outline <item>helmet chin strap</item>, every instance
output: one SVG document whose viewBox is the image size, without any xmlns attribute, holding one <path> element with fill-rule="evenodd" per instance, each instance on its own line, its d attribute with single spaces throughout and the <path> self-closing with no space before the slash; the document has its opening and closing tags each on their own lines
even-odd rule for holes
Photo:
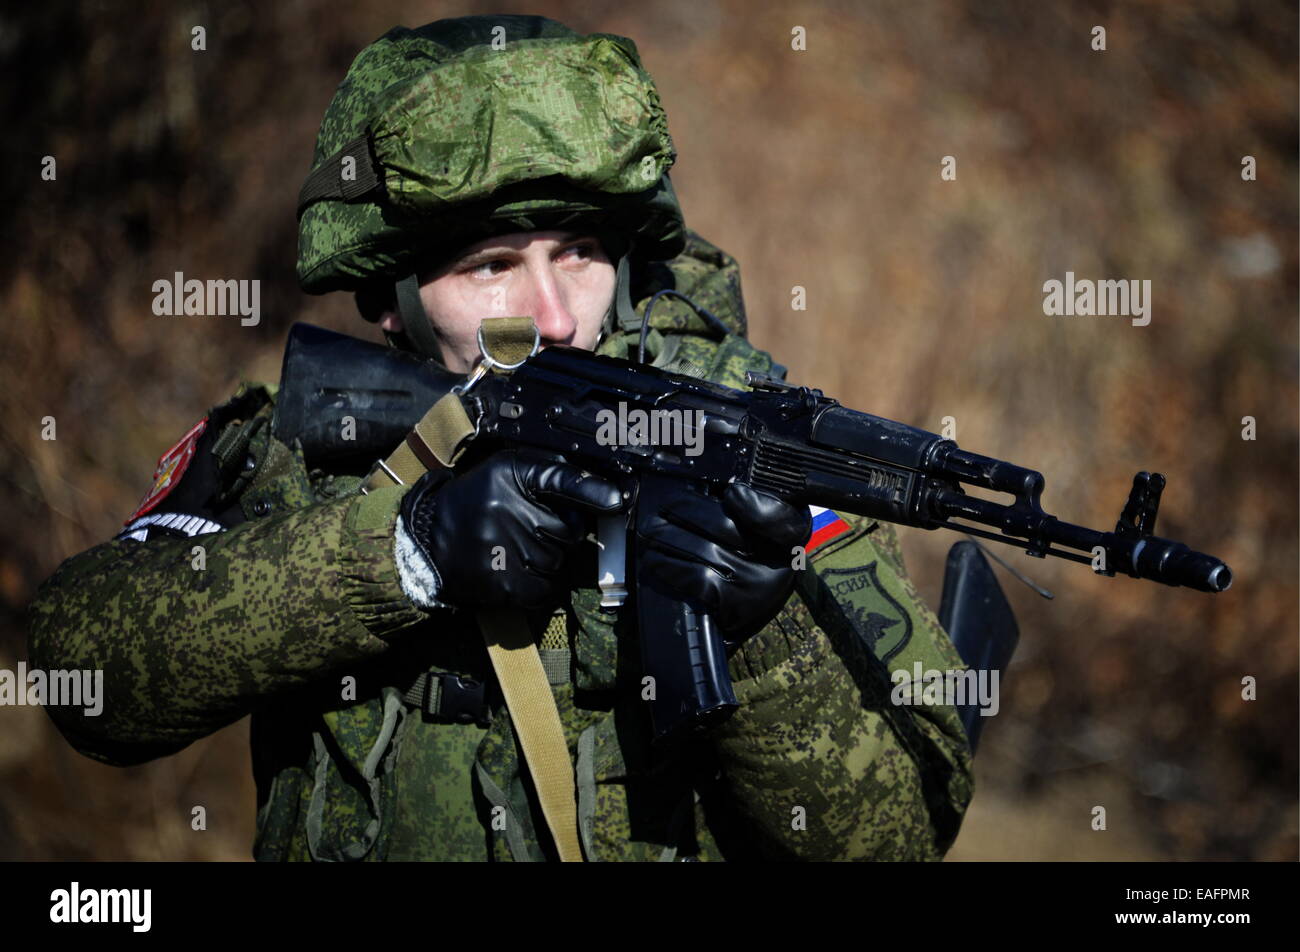
<svg viewBox="0 0 1300 952">
<path fill-rule="evenodd" d="M 443 358 L 441 347 L 433 328 L 432 322 L 424 307 L 419 293 L 420 287 L 418 275 L 412 274 L 398 281 L 395 286 L 397 308 L 403 324 L 403 332 L 416 351 L 423 356 L 442 364 Z"/>
<path fill-rule="evenodd" d="M 617 330 L 625 331 L 634 330 L 639 326 L 640 320 L 634 312 L 630 295 L 630 266 L 631 250 L 629 246 L 624 253 L 619 256 L 616 267 L 616 280 L 614 297 L 602 323 L 601 335 L 596 347 Z"/>
</svg>

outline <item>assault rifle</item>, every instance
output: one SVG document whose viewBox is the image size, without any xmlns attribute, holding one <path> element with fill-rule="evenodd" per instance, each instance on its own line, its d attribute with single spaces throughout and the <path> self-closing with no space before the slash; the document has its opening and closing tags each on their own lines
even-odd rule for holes
<svg viewBox="0 0 1300 952">
<path fill-rule="evenodd" d="M 738 706 L 728 675 L 725 643 L 707 612 L 636 580 L 635 527 L 664 501 L 689 486 L 715 496 L 734 480 L 798 505 L 811 504 L 923 530 L 953 529 L 1021 548 L 1033 557 L 1051 556 L 1099 566 L 1098 574 L 1130 576 L 1210 592 L 1225 591 L 1232 575 L 1222 560 L 1153 534 L 1164 480 L 1161 474 L 1138 472 L 1113 532 L 1063 522 L 1042 509 L 1043 475 L 1033 470 L 961 449 L 954 441 L 915 427 L 844 407 L 819 391 L 751 372 L 748 392 L 567 346 L 547 347 L 501 372 L 484 372 L 491 356 L 467 380 L 410 354 L 299 323 L 290 332 L 273 428 L 279 440 L 301 440 L 307 463 L 364 474 L 401 442 L 435 402 L 453 390 L 475 427 L 471 442 L 478 454 L 514 445 L 549 452 L 623 485 L 630 502 L 628 514 L 600 520 L 602 605 L 615 609 L 630 590 L 636 606 L 644 674 L 654 678 L 653 722 L 659 739 L 725 719 Z M 615 420 L 666 420 L 679 428 L 676 446 L 638 436 L 611 438 Z M 968 494 L 964 485 L 1009 495 L 1007 504 Z M 631 586 L 625 586 L 624 565 L 631 569 Z"/>
</svg>

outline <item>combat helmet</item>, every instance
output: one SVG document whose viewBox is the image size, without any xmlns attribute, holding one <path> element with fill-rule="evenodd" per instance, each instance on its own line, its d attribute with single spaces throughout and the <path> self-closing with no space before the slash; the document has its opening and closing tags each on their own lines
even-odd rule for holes
<svg viewBox="0 0 1300 952">
<path fill-rule="evenodd" d="M 417 29 L 394 28 L 358 54 L 324 115 L 310 173 L 299 194 L 298 280 L 309 294 L 352 289 L 364 317 L 378 319 L 373 300 L 396 301 L 409 339 L 390 334 L 390 341 L 439 359 L 437 343 L 418 295 L 418 273 L 463 246 L 503 232 L 558 229 L 594 231 L 605 239 L 617 268 L 616 294 L 605 324 L 634 321 L 628 290 L 630 259 L 663 260 L 679 254 L 686 240 L 682 214 L 667 173 L 676 156 L 658 93 L 631 39 L 604 33 L 583 35 L 544 17 L 501 15 L 444 19 Z"/>
</svg>

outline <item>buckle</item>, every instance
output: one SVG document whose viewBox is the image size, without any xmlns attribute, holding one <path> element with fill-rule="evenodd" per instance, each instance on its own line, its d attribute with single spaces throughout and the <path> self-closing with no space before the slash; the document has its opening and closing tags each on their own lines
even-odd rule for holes
<svg viewBox="0 0 1300 952">
<path fill-rule="evenodd" d="M 444 672 L 437 675 L 441 682 L 441 687 L 437 715 L 462 724 L 477 723 L 479 727 L 487 728 L 490 722 L 485 683 L 470 678 Z"/>
</svg>

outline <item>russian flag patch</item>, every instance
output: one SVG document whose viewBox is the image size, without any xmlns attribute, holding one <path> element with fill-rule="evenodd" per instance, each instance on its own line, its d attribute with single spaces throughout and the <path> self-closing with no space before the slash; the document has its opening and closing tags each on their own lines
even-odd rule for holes
<svg viewBox="0 0 1300 952">
<path fill-rule="evenodd" d="M 805 554 L 811 556 L 817 549 L 851 530 L 851 526 L 835 512 L 821 507 L 809 505 L 809 509 L 812 516 L 812 533 L 805 547 Z"/>
</svg>

